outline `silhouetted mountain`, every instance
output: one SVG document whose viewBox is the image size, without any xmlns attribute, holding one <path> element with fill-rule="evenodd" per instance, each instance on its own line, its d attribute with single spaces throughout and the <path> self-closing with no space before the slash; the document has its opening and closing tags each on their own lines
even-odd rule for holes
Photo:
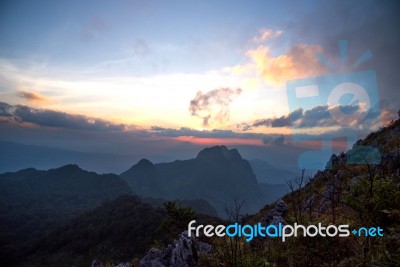
<svg viewBox="0 0 400 267">
<path fill-rule="evenodd" d="M 62 167 L 46 171 L 38 170 L 32 168 L 10 173 L 1 174 L 0 177 L 0 250 L 6 253 L 9 242 L 15 245 L 40 236 L 44 233 L 58 226 L 64 222 L 85 211 L 93 208 L 108 200 L 112 200 L 121 195 L 132 194 L 132 192 L 128 185 L 118 176 L 114 174 L 107 174 L 99 175 L 93 172 L 84 171 L 76 165 L 67 165 Z"/>
<path fill-rule="evenodd" d="M 131 186 L 136 194 L 143 196 L 162 196 L 162 191 L 158 182 L 158 173 L 157 169 L 153 163 L 146 159 L 142 159 L 134 166 L 129 170 L 129 175 L 133 177 L 141 177 L 141 179 L 127 180 L 129 185 Z M 121 175 L 122 179 L 124 177 Z"/>
<path fill-rule="evenodd" d="M 262 183 L 273 184 L 286 184 L 285 181 L 291 180 L 295 178 L 298 174 L 295 173 L 291 171 L 275 167 L 265 161 L 257 159 L 251 159 L 253 160 L 249 160 L 249 162 L 255 174 L 258 181 L 258 182 Z"/>
<path fill-rule="evenodd" d="M 243 159 L 236 149 L 229 150 L 224 146 L 216 146 L 200 151 L 195 159 L 185 160 L 179 160 L 168 163 L 153 164 L 147 160 L 142 160 L 125 172 L 120 175 L 131 187 L 134 192 L 142 196 L 147 197 L 170 199 L 204 199 L 217 209 L 220 216 L 224 216 L 224 209 L 231 204 L 234 196 L 246 201 L 243 207 L 243 212 L 254 212 L 263 206 L 266 201 L 264 192 L 259 187 L 255 176 L 249 163 Z"/>
</svg>

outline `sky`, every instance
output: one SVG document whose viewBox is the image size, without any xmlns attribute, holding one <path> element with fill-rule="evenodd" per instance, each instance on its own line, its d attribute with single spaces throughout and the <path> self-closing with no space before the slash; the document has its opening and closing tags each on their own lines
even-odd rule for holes
<svg viewBox="0 0 400 267">
<path fill-rule="evenodd" d="M 396 118 L 400 100 L 398 67 L 399 63 L 399 5 L 394 1 L 151 1 L 6 1 L 0 2 L 0 140 L 86 151 L 128 153 L 132 150 L 142 154 L 163 153 L 161 148 L 187 143 L 204 146 L 217 144 L 271 147 L 274 152 L 284 146 L 295 148 L 316 141 L 345 137 L 352 141 Z M 365 91 L 350 86 L 331 94 L 335 86 L 346 82 L 359 84 Z M 310 93 L 314 98 L 300 98 L 297 89 L 299 85 L 307 97 Z M 321 91 L 318 96 L 312 95 L 316 83 Z"/>
</svg>

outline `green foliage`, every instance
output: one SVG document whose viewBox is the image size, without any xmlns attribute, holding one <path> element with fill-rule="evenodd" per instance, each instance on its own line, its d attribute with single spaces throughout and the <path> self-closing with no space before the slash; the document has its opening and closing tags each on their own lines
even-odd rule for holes
<svg viewBox="0 0 400 267">
<path fill-rule="evenodd" d="M 376 175 L 373 179 L 372 184 L 373 191 L 371 196 L 369 192 L 371 185 L 369 179 L 360 179 L 356 184 L 351 187 L 351 190 L 346 193 L 344 203 L 355 209 L 359 214 L 364 224 L 368 223 L 372 225 L 380 223 L 383 226 L 390 226 L 390 221 L 384 219 L 386 213 L 394 210 L 398 210 L 400 206 L 400 184 L 393 176 L 383 179 Z"/>
<path fill-rule="evenodd" d="M 189 207 L 183 207 L 178 203 L 174 201 L 167 201 L 163 204 L 167 213 L 167 216 L 162 223 L 162 227 L 170 234 L 171 238 L 175 237 L 179 234 L 186 229 L 189 222 L 196 219 L 197 217 L 196 213 Z"/>
<path fill-rule="evenodd" d="M 47 266 L 71 266 L 73 263 L 76 266 L 89 266 L 95 256 L 104 262 L 109 262 L 114 264 L 120 261 L 126 262 L 131 260 L 135 257 L 141 257 L 156 239 L 164 243 L 166 242 L 166 236 L 161 227 L 161 223 L 166 214 L 164 210 L 151 208 L 151 205 L 142 202 L 139 198 L 132 196 L 120 197 L 113 201 L 105 203 L 99 207 L 78 217 L 67 224 L 36 242 L 31 245 L 31 252 L 23 258 L 30 258 L 29 263 L 23 264 L 23 266 L 40 266 L 43 264 Z M 39 259 L 45 259 L 45 264 Z"/>
</svg>

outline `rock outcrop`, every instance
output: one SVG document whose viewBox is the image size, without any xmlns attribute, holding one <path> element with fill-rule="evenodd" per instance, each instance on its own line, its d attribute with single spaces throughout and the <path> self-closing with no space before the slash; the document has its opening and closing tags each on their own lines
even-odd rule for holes
<svg viewBox="0 0 400 267">
<path fill-rule="evenodd" d="M 92 262 L 91 267 L 104 267 L 103 263 L 98 259 L 95 258 Z"/>
<path fill-rule="evenodd" d="M 99 259 L 95 258 L 92 262 L 91 267 L 104 267 L 104 265 Z M 117 265 L 114 266 L 116 267 L 133 267 L 132 264 L 128 263 L 120 263 Z"/>
<path fill-rule="evenodd" d="M 266 225 L 276 225 L 276 226 L 280 223 L 284 225 L 285 224 L 287 224 L 284 218 L 284 216 L 287 210 L 287 204 L 281 199 L 279 199 L 276 204 L 274 208 L 274 209 L 267 213 L 263 219 L 262 218 L 262 223 Z"/>
<path fill-rule="evenodd" d="M 150 249 L 146 255 L 140 261 L 140 267 L 195 267 L 199 266 L 198 259 L 198 253 L 208 253 L 212 251 L 212 246 L 208 244 L 199 241 L 193 237 L 189 237 L 187 231 L 185 231 L 179 235 L 179 238 L 169 245 L 162 251 L 158 249 L 154 248 Z"/>
</svg>

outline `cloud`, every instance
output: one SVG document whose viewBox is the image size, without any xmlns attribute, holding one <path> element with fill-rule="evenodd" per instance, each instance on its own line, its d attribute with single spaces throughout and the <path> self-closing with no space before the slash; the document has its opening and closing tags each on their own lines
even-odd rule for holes
<svg viewBox="0 0 400 267">
<path fill-rule="evenodd" d="M 101 132 L 122 132 L 134 134 L 141 137 L 161 137 L 170 138 L 188 136 L 203 138 L 232 138 L 255 139 L 261 139 L 269 135 L 257 133 L 238 133 L 231 130 L 214 129 L 210 130 L 198 130 L 186 127 L 182 127 L 177 129 L 160 127 L 161 126 L 153 126 L 149 129 L 139 129 L 127 124 L 117 124 L 106 120 L 80 115 L 71 114 L 63 112 L 46 109 L 39 109 L 21 105 L 11 105 L 0 101 L 0 119 L 6 120 L 10 122 L 17 123 L 22 125 L 28 123 L 41 127 L 53 127 L 65 129 L 80 130 L 87 130 Z"/>
<path fill-rule="evenodd" d="M 257 43 L 264 42 L 264 41 L 278 37 L 283 34 L 283 31 L 279 30 L 275 30 L 264 28 L 259 30 L 259 35 L 254 37 L 252 40 L 252 41 Z"/>
<path fill-rule="evenodd" d="M 16 94 L 21 98 L 25 99 L 29 101 L 36 102 L 48 102 L 51 100 L 47 98 L 38 94 L 30 92 L 25 91 L 21 91 Z"/>
<path fill-rule="evenodd" d="M 324 69 L 316 58 L 318 53 L 322 53 L 323 49 L 320 45 L 312 44 L 296 44 L 289 48 L 288 52 L 277 56 L 273 56 L 268 46 L 261 45 L 255 49 L 248 50 L 246 54 L 251 59 L 251 64 L 255 66 L 259 76 L 265 79 L 269 83 L 273 85 L 283 85 L 287 80 L 296 79 L 304 77 L 311 77 L 319 75 L 323 73 L 325 69 Z"/>
<path fill-rule="evenodd" d="M 230 115 L 229 108 L 230 103 L 238 96 L 240 95 L 242 91 L 240 88 L 232 89 L 227 87 L 223 87 L 204 93 L 202 91 L 198 91 L 194 99 L 191 100 L 189 110 L 192 116 L 196 116 L 203 119 L 203 126 L 208 126 L 212 120 L 219 122 L 227 121 Z"/>
<path fill-rule="evenodd" d="M 276 118 L 271 118 L 259 120 L 257 120 L 249 127 L 257 127 L 261 126 L 274 127 L 290 127 L 291 125 L 291 121 L 295 121 L 301 118 L 303 114 L 303 109 L 299 108 L 289 114 L 290 115 L 283 116 Z"/>
<path fill-rule="evenodd" d="M 13 116 L 12 113 L 12 106 L 6 103 L 2 102 L 0 102 L 0 117 L 5 117 L 9 118 Z"/>
<path fill-rule="evenodd" d="M 323 54 L 323 49 L 321 45 L 317 44 L 295 44 L 290 46 L 286 52 L 274 55 L 270 46 L 266 45 L 259 45 L 258 47 L 247 50 L 245 54 L 246 58 L 246 63 L 224 68 L 222 71 L 229 74 L 243 76 L 254 76 L 261 79 L 274 86 L 282 86 L 289 80 L 297 79 L 301 78 L 318 76 L 327 72 L 327 68 L 316 59 L 319 54 Z"/>
<path fill-rule="evenodd" d="M 338 127 L 344 126 L 349 127 L 358 127 L 375 125 L 380 119 L 380 112 L 374 106 L 369 110 L 364 109 L 363 105 L 359 104 L 357 105 L 337 105 L 333 106 L 323 105 L 318 105 L 308 110 L 304 110 L 301 108 L 296 109 L 289 114 L 279 117 L 257 120 L 250 124 L 249 128 L 263 126 L 272 128 L 279 127 L 304 128 L 320 128 L 337 126 Z M 335 114 L 353 114 L 350 118 L 347 116 L 340 116 L 334 117 Z M 359 118 L 365 118 L 360 125 Z"/>
<path fill-rule="evenodd" d="M 77 136 L 79 139 L 84 138 L 79 143 L 89 142 L 88 138 L 88 136 L 95 136 L 90 142 L 96 142 L 96 139 L 108 137 L 111 140 L 125 141 L 125 145 L 135 142 L 142 145 L 143 140 L 169 140 L 172 142 L 179 140 L 187 140 L 179 137 L 191 137 L 186 141 L 195 142 L 190 138 L 197 138 L 209 141 L 212 139 L 217 142 L 231 141 L 232 142 L 261 145 L 263 140 L 264 144 L 275 145 L 283 144 L 284 142 L 280 140 L 280 136 L 275 134 L 253 133 L 248 132 L 244 133 L 221 129 L 203 130 L 198 130 L 191 128 L 183 127 L 176 129 L 157 126 L 153 126 L 149 129 L 140 129 L 131 125 L 123 124 L 118 124 L 108 121 L 87 116 L 70 114 L 63 112 L 45 109 L 39 109 L 21 105 L 11 105 L 0 101 L 0 123 L 4 124 L 2 129 L 8 129 L 7 133 L 1 132 L 2 137 L 7 136 L 13 136 L 13 133 L 18 134 L 31 132 L 42 133 L 47 136 L 53 134 L 55 129 L 60 140 L 52 140 L 57 144 L 64 137 L 72 135 Z M 42 134 L 34 136 L 41 138 Z M 273 140 L 269 143 L 264 140 Z M 119 148 L 125 151 L 124 147 Z M 88 135 L 87 131 L 92 132 Z M 105 143 L 104 146 L 109 146 Z"/>
<path fill-rule="evenodd" d="M 55 127 L 67 129 L 80 130 L 103 131 L 124 131 L 129 126 L 122 124 L 116 124 L 112 122 L 101 119 L 79 115 L 70 114 L 63 112 L 45 109 L 38 109 L 22 105 L 17 105 L 13 106 L 3 102 L 0 102 L 0 117 L 19 123 L 30 123 L 38 126 L 51 127 Z"/>
</svg>

